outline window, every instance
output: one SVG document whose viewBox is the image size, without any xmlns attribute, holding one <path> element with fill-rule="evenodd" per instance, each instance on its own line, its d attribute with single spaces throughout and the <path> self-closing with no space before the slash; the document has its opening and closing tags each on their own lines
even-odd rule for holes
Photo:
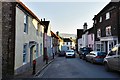
<svg viewBox="0 0 120 80">
<path fill-rule="evenodd" d="M 69 50 L 69 47 L 67 47 L 67 50 Z"/>
<path fill-rule="evenodd" d="M 70 42 L 70 45 L 72 45 L 72 42 Z"/>
<path fill-rule="evenodd" d="M 42 56 L 42 42 L 40 45 L 40 53 Z"/>
<path fill-rule="evenodd" d="M 97 21 L 96 19 L 94 23 L 95 23 L 96 25 Z"/>
<path fill-rule="evenodd" d="M 102 22 L 102 18 L 101 16 L 99 22 Z"/>
<path fill-rule="evenodd" d="M 111 27 L 106 27 L 106 36 L 110 36 L 111 34 Z"/>
<path fill-rule="evenodd" d="M 26 42 L 23 46 L 23 64 L 26 64 L 27 60 L 27 46 Z"/>
<path fill-rule="evenodd" d="M 24 32 L 27 33 L 28 33 L 28 17 L 25 13 L 24 15 Z"/>
<path fill-rule="evenodd" d="M 106 20 L 110 18 L 110 13 L 108 11 L 106 14 Z"/>
<path fill-rule="evenodd" d="M 102 42 L 101 47 L 101 51 L 104 51 L 104 44 Z"/>
<path fill-rule="evenodd" d="M 43 34 L 42 35 L 42 30 L 40 33 L 41 38 Z"/>
<path fill-rule="evenodd" d="M 100 51 L 100 44 L 97 44 L 97 51 Z"/>
<path fill-rule="evenodd" d="M 39 24 L 37 24 L 36 34 L 38 37 L 39 33 Z"/>
<path fill-rule="evenodd" d="M 68 45 L 68 42 L 66 42 L 66 45 Z"/>
<path fill-rule="evenodd" d="M 38 28 L 36 31 L 36 34 L 38 37 L 39 33 Z"/>
<path fill-rule="evenodd" d="M 101 37 L 101 30 L 99 28 L 97 31 L 97 37 Z"/>
<path fill-rule="evenodd" d="M 91 34 L 91 39 L 93 42 L 93 34 Z"/>
</svg>

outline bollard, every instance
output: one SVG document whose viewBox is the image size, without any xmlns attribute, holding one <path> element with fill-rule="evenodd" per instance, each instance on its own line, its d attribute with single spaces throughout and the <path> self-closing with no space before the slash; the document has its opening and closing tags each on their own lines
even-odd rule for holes
<svg viewBox="0 0 120 80">
<path fill-rule="evenodd" d="M 34 75 L 36 72 L 36 60 L 33 60 L 33 70 L 32 74 Z"/>
<path fill-rule="evenodd" d="M 46 64 L 48 64 L 48 56 L 46 56 Z"/>
</svg>

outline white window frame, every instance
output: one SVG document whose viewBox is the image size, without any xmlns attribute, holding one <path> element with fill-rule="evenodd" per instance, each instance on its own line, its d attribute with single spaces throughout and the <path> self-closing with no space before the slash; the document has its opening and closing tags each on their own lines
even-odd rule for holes
<svg viewBox="0 0 120 80">
<path fill-rule="evenodd" d="M 101 30 L 99 29 L 97 29 L 97 36 L 98 38 L 101 37 Z"/>
<path fill-rule="evenodd" d="M 109 27 L 106 27 L 106 36 L 111 36 L 111 26 L 107 26 Z"/>
<path fill-rule="evenodd" d="M 24 33 L 28 33 L 28 15 L 26 14 L 24 14 Z"/>
<path fill-rule="evenodd" d="M 99 20 L 99 22 L 102 22 L 102 15 Z"/>
<path fill-rule="evenodd" d="M 107 12 L 106 15 L 106 20 L 110 19 L 110 12 Z"/>
<path fill-rule="evenodd" d="M 39 33 L 39 23 L 37 25 L 36 34 L 38 37 Z"/>
<path fill-rule="evenodd" d="M 27 54 L 28 54 L 28 51 L 27 51 L 27 43 L 23 44 L 23 65 L 27 63 Z M 25 57 L 24 57 L 25 56 Z M 24 59 L 25 58 L 25 59 Z"/>
</svg>

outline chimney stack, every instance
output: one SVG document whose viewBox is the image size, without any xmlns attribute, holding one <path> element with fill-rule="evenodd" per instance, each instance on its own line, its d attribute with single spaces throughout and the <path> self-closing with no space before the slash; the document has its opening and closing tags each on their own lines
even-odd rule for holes
<svg viewBox="0 0 120 80">
<path fill-rule="evenodd" d="M 83 26 L 84 31 L 88 30 L 87 29 L 87 25 L 88 26 L 86 22 L 85 22 Z"/>
<path fill-rule="evenodd" d="M 57 37 L 59 35 L 59 31 L 57 31 L 56 33 Z"/>
</svg>

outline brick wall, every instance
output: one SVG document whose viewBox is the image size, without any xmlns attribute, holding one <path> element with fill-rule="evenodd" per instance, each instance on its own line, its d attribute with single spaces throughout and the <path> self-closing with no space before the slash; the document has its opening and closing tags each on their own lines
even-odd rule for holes
<svg viewBox="0 0 120 80">
<path fill-rule="evenodd" d="M 2 76 L 2 2 L 0 2 L 0 80 L 1 80 Z"/>
<path fill-rule="evenodd" d="M 2 25 L 2 76 L 3 80 L 5 78 L 13 77 L 14 73 L 14 63 L 15 47 L 15 7 L 16 3 L 14 2 L 2 2 L 2 22 L 3 20 Z"/>
</svg>

